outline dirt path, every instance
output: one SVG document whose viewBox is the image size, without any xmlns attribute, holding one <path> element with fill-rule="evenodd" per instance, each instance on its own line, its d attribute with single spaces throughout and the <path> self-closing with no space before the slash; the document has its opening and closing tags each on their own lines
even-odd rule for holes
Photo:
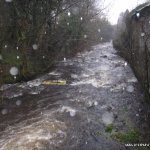
<svg viewBox="0 0 150 150">
<path fill-rule="evenodd" d="M 103 44 L 94 46 L 91 51 L 80 53 L 75 57 L 58 63 L 53 71 L 42 76 L 35 80 L 24 83 L 19 83 L 12 85 L 7 85 L 3 86 L 3 95 L 5 102 L 0 108 L 1 113 L 0 116 L 0 150 L 81 150 L 124 150 L 129 149 L 138 150 L 138 147 L 125 147 L 125 143 L 150 143 L 150 125 L 148 121 L 150 120 L 150 107 L 145 102 L 138 83 L 130 67 L 123 59 L 118 56 L 110 43 Z M 58 79 L 67 80 L 67 85 L 42 85 L 42 81 Z"/>
</svg>

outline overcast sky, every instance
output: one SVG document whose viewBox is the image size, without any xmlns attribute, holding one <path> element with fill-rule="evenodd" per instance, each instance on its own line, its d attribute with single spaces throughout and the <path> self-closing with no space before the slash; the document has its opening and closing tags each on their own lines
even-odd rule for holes
<svg viewBox="0 0 150 150">
<path fill-rule="evenodd" d="M 118 19 L 118 17 L 120 13 L 125 11 L 127 9 L 131 10 L 132 9 L 136 7 L 137 5 L 142 3 L 146 1 L 147 0 L 105 0 L 106 5 L 110 4 L 109 7 L 108 17 L 110 22 L 113 24 L 116 24 Z"/>
</svg>

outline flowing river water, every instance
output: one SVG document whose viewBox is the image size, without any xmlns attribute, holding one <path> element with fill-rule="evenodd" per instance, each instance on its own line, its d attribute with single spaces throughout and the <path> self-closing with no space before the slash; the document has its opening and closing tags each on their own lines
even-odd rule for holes
<svg viewBox="0 0 150 150">
<path fill-rule="evenodd" d="M 140 131 L 141 136 L 145 137 L 144 140 L 148 143 L 150 139 L 150 126 L 149 122 L 150 112 L 149 106 L 145 103 L 143 94 L 141 91 L 140 86 L 130 67 L 124 59 L 118 56 L 111 43 L 106 43 L 93 46 L 90 51 L 86 51 L 79 53 L 74 57 L 57 63 L 52 71 L 31 81 L 9 85 L 4 85 L 0 88 L 3 94 L 4 103 L 0 107 L 0 150 L 118 150 L 135 149 L 132 147 L 125 147 L 125 144 L 116 140 L 110 136 L 115 133 L 127 132 L 133 129 L 136 129 Z M 46 80 L 58 80 L 56 79 L 68 81 L 66 85 L 43 85 L 42 82 Z M 111 133 L 105 132 L 109 124 L 113 125 Z"/>
</svg>

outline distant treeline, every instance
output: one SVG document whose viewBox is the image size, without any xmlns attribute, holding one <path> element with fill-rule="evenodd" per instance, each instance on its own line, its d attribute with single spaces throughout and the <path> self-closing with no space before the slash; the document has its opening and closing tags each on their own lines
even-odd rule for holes
<svg viewBox="0 0 150 150">
<path fill-rule="evenodd" d="M 27 80 L 31 77 L 40 73 L 41 73 L 51 66 L 55 61 L 74 54 L 95 43 L 98 43 L 108 41 L 112 38 L 112 27 L 105 17 L 103 13 L 104 8 L 98 9 L 95 6 L 95 2 L 92 0 L 1 0 L 0 3 L 0 83 L 10 83 L 22 80 Z"/>
</svg>

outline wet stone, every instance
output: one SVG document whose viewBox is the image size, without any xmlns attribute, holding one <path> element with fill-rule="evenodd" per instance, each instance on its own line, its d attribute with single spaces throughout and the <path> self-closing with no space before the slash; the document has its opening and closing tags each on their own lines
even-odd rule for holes
<svg viewBox="0 0 150 150">
<path fill-rule="evenodd" d="M 114 119 L 117 119 L 118 118 L 118 114 L 116 113 L 114 113 Z"/>
</svg>

